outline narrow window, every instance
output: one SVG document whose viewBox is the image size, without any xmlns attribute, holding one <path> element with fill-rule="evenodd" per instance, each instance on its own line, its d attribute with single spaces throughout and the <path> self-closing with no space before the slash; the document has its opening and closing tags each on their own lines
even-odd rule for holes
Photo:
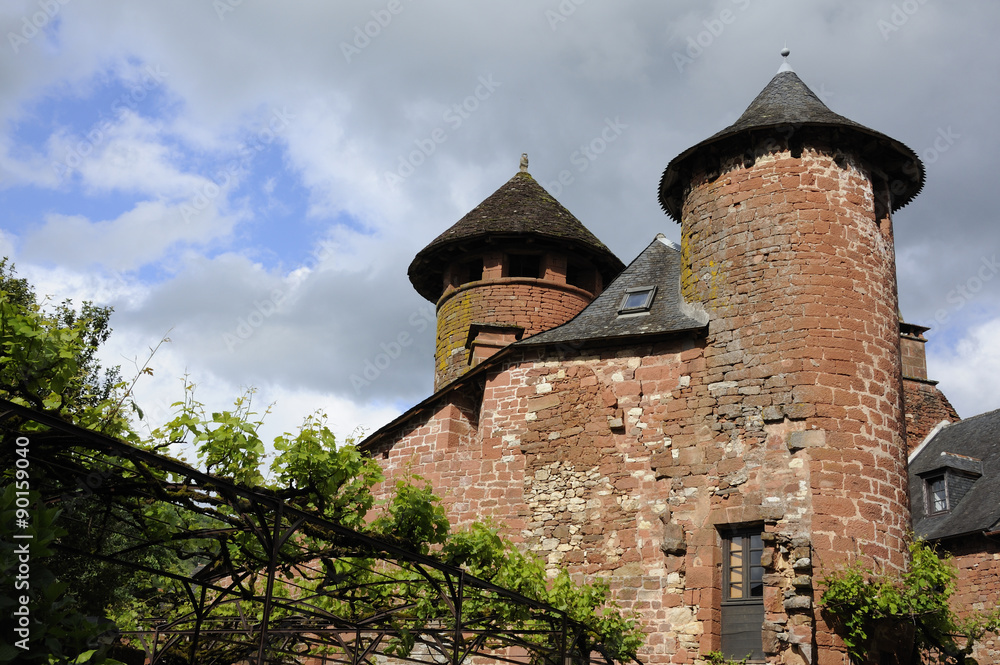
<svg viewBox="0 0 1000 665">
<path fill-rule="evenodd" d="M 725 532 L 722 539 L 723 572 L 723 598 L 721 617 L 722 651 L 727 658 L 741 659 L 749 655 L 753 658 L 763 658 L 762 629 L 764 618 L 763 593 L 763 567 L 761 563 L 763 548 L 762 531 L 758 528 Z"/>
<path fill-rule="evenodd" d="M 646 312 L 650 310 L 656 290 L 655 286 L 646 286 L 628 289 L 625 294 L 618 311 L 618 315 Z"/>
<path fill-rule="evenodd" d="M 530 255 L 512 254 L 507 256 L 507 277 L 525 277 L 538 278 L 540 275 L 540 257 L 537 255 Z"/>
<path fill-rule="evenodd" d="M 926 479 L 925 492 L 927 499 L 927 514 L 933 514 L 947 512 L 949 509 L 946 480 L 945 474 Z"/>
</svg>

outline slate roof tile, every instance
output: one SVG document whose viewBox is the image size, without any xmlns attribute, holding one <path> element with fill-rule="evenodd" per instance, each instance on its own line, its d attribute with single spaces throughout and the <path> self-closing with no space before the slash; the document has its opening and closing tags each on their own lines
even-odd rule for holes
<svg viewBox="0 0 1000 665">
<path fill-rule="evenodd" d="M 1000 409 L 943 426 L 912 455 L 909 467 L 909 489 L 914 532 L 925 539 L 933 540 L 977 532 L 1000 531 Z M 949 462 L 948 454 L 959 456 L 954 466 L 964 468 L 970 465 L 961 462 L 970 458 L 981 462 L 982 475 L 974 480 L 964 497 L 945 514 L 926 515 L 924 492 L 924 477 Z"/>
<path fill-rule="evenodd" d="M 549 242 L 589 259 L 601 273 L 606 282 L 611 281 L 624 267 L 623 263 L 571 213 L 526 172 L 518 172 L 512 178 L 419 252 L 409 266 L 408 274 L 412 284 L 421 295 L 435 303 L 443 288 L 443 273 L 450 256 L 462 253 L 471 245 L 511 238 L 520 242 L 537 241 Z"/>
<path fill-rule="evenodd" d="M 567 323 L 518 342 L 517 346 L 532 346 L 546 344 L 585 344 L 590 342 L 702 329 L 707 325 L 707 315 L 684 303 L 680 293 L 680 251 L 662 237 L 658 237 L 588 306 Z M 627 289 L 654 285 L 657 290 L 648 314 L 617 315 Z"/>
<path fill-rule="evenodd" d="M 851 148 L 885 172 L 893 189 L 893 211 L 908 203 L 924 186 L 924 168 L 917 155 L 902 143 L 831 111 L 792 70 L 781 70 L 758 95 L 735 123 L 685 151 L 671 161 L 662 175 L 659 191 L 661 206 L 674 219 L 679 222 L 686 180 L 699 160 L 710 156 L 716 158 L 736 156 L 754 147 L 754 139 L 775 136 L 782 140 L 807 142 L 812 138 L 845 149 Z"/>
</svg>

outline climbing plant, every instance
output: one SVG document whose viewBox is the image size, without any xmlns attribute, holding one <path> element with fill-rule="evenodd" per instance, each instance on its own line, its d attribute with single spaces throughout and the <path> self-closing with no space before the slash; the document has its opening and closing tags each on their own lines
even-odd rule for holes
<svg viewBox="0 0 1000 665">
<path fill-rule="evenodd" d="M 86 304 L 77 312 L 68 302 L 48 308 L 6 262 L 0 262 L 0 397 L 161 454 L 179 444 L 196 453 L 199 470 L 275 498 L 286 505 L 452 566 L 461 566 L 474 575 L 561 610 L 588 628 L 610 657 L 626 662 L 634 658 L 644 639 L 636 619 L 615 606 L 604 583 L 580 584 L 563 571 L 550 580 L 543 563 L 484 523 L 454 530 L 434 489 L 416 475 L 392 483 L 385 501 L 376 501 L 375 486 L 386 481 L 378 464 L 347 441 L 337 441 L 321 414 L 307 415 L 297 432 L 283 434 L 266 446 L 259 433 L 264 416 L 255 411 L 252 390 L 237 398 L 232 409 L 210 410 L 195 397 L 195 385 L 186 381 L 172 419 L 140 437 L 136 423 L 145 416 L 116 370 L 103 371 L 96 362 L 98 348 L 110 335 L 110 310 Z M 45 485 L 49 493 L 32 501 L 34 522 L 49 529 L 35 551 L 36 581 L 31 588 L 32 628 L 29 649 L 0 649 L 0 662 L 55 659 L 89 665 L 112 662 L 106 636 L 139 627 L 145 615 L 165 621 L 195 614 L 195 598 L 168 578 L 130 573 L 109 559 L 183 577 L 193 575 L 196 561 L 225 562 L 226 570 L 240 570 L 246 575 L 232 582 L 247 599 L 261 595 L 269 556 L 241 513 L 221 499 L 215 488 L 186 485 L 167 472 L 122 461 L 54 437 L 47 443 L 45 427 L 27 417 L 7 420 L 0 453 L 0 496 L 12 499 L 17 437 L 31 433 L 32 487 Z M 336 608 L 342 614 L 378 613 L 380 602 L 397 601 L 406 609 L 400 616 L 414 625 L 442 622 L 442 609 L 427 588 L 438 581 L 413 569 L 388 582 L 374 557 L 354 556 L 349 567 L 338 562 L 345 546 L 333 543 L 326 532 L 305 528 L 276 553 L 284 582 L 276 583 L 274 594 L 316 592 L 319 607 L 331 585 L 346 585 L 357 590 L 345 606 Z M 500 597 L 482 596 L 482 615 L 522 622 L 519 608 Z M 247 654 L 234 651 L 174 655 L 182 662 L 244 662 Z M 4 551 L 3 589 L 13 588 L 12 551 Z M 60 553 L 60 543 L 105 557 L 101 561 Z M 402 627 L 395 653 L 406 656 L 413 645 Z M 157 544 L 140 550 L 124 540 Z M 147 364 L 137 367 L 137 378 L 152 371 Z M 9 500 L 0 507 L 8 528 Z M 53 652 L 54 636 L 61 636 L 61 652 Z M 197 574 L 209 578 L 214 571 L 202 568 Z M 42 618 L 52 619 L 44 630 L 37 624 Z"/>
<path fill-rule="evenodd" d="M 972 612 L 963 618 L 956 614 L 949 602 L 956 588 L 957 571 L 949 557 L 940 555 L 931 545 L 921 540 L 915 540 L 909 546 L 911 564 L 906 572 L 897 576 L 865 569 L 858 562 L 825 577 L 821 582 L 825 587 L 821 602 L 825 610 L 833 617 L 851 657 L 856 662 L 864 662 L 873 633 L 878 627 L 914 632 L 913 663 L 919 663 L 923 659 L 933 662 L 960 665 L 976 665 L 971 655 L 976 644 L 986 633 L 1000 631 L 1000 607 L 988 612 Z"/>
</svg>

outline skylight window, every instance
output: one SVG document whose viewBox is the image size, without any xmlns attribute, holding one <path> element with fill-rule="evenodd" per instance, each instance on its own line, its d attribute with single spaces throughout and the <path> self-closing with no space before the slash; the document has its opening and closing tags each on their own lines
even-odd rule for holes
<svg viewBox="0 0 1000 665">
<path fill-rule="evenodd" d="M 645 286 L 632 288 L 627 290 L 622 300 L 618 313 L 619 315 L 626 314 L 642 313 L 650 310 L 656 290 L 656 286 Z"/>
</svg>

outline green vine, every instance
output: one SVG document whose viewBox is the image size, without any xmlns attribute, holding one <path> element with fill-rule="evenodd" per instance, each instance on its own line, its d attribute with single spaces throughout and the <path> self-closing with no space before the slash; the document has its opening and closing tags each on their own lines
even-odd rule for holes
<svg viewBox="0 0 1000 665">
<path fill-rule="evenodd" d="M 821 582 L 826 588 L 821 599 L 822 605 L 835 619 L 853 662 L 865 662 L 870 641 L 876 627 L 913 631 L 915 663 L 922 655 L 933 658 L 933 662 L 961 665 L 976 665 L 971 655 L 977 642 L 987 633 L 1000 632 L 1000 607 L 990 613 L 974 612 L 963 618 L 958 617 L 952 609 L 949 601 L 956 588 L 957 571 L 948 555 L 941 556 L 927 542 L 916 540 L 910 544 L 911 566 L 901 577 L 866 570 L 857 563 L 824 578 Z"/>
</svg>

